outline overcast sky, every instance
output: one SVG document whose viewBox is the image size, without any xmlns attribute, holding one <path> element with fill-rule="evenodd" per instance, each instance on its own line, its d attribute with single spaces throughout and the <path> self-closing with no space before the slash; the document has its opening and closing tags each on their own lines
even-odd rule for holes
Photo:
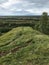
<svg viewBox="0 0 49 65">
<path fill-rule="evenodd" d="M 0 0 L 0 15 L 41 15 L 42 12 L 48 12 L 49 15 L 49 0 Z"/>
</svg>

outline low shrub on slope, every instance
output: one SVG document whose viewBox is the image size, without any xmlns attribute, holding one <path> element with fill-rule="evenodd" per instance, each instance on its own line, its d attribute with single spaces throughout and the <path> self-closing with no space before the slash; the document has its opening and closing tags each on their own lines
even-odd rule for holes
<svg viewBox="0 0 49 65">
<path fill-rule="evenodd" d="M 34 30 L 30 27 L 18 27 L 14 29 L 4 35 L 0 37 L 0 65 L 49 65 L 49 36 L 43 34 L 35 30 Z"/>
</svg>

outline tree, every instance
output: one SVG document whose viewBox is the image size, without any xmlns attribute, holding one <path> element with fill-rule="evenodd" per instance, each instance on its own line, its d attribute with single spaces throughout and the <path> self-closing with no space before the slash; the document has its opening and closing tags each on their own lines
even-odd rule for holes
<svg viewBox="0 0 49 65">
<path fill-rule="evenodd" d="M 47 28 L 48 20 L 48 16 L 47 12 L 43 12 L 42 17 L 41 15 L 40 23 L 39 28 L 40 26 L 40 31 L 46 34 L 47 34 Z"/>
</svg>

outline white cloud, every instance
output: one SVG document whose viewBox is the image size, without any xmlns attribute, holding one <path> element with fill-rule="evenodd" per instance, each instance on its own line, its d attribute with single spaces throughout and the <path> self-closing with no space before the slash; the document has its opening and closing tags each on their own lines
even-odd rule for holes
<svg viewBox="0 0 49 65">
<path fill-rule="evenodd" d="M 1 4 L 0 3 L 0 7 L 7 8 L 11 7 L 13 4 L 17 4 L 21 2 L 20 0 L 8 0 L 8 1 Z"/>
</svg>

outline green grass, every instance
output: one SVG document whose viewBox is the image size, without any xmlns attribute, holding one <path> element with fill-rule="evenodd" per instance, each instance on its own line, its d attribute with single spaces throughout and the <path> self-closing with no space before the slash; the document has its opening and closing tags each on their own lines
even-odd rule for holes
<svg viewBox="0 0 49 65">
<path fill-rule="evenodd" d="M 35 30 L 34 30 L 30 27 L 18 27 L 16 28 L 15 28 L 9 32 L 0 37 L 0 65 L 49 65 L 49 36 L 43 34 Z"/>
</svg>

